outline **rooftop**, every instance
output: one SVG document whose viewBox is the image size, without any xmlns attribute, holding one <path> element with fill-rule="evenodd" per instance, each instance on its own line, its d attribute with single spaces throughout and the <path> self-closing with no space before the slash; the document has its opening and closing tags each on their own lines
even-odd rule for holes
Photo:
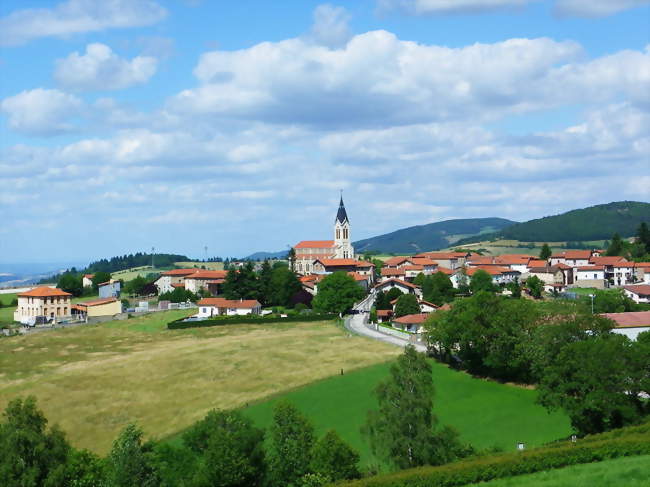
<svg viewBox="0 0 650 487">
<path fill-rule="evenodd" d="M 229 308 L 248 309 L 257 307 L 262 305 L 256 300 L 230 300 L 223 298 L 203 298 L 197 302 L 197 306 L 211 306 L 221 308 Z"/>
<path fill-rule="evenodd" d="M 650 327 L 650 311 L 643 311 L 639 312 L 609 313 L 600 314 L 603 316 L 612 320 L 616 323 L 616 328 L 637 327 Z"/>
<path fill-rule="evenodd" d="M 72 296 L 71 294 L 61 290 L 62 289 L 47 287 L 49 286 L 40 286 L 25 292 L 20 293 L 16 296 L 23 297 L 45 297 L 68 296 Z"/>
</svg>

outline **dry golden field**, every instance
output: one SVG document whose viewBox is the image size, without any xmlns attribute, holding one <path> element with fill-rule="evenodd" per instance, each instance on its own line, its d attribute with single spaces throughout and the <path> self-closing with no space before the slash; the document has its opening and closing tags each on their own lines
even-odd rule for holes
<svg viewBox="0 0 650 487">
<path fill-rule="evenodd" d="M 60 425 L 74 445 L 105 454 L 122 427 L 129 422 L 138 422 L 149 436 L 163 437 L 188 426 L 203 417 L 210 408 L 234 408 L 339 373 L 341 368 L 349 370 L 388 360 L 400 353 L 399 348 L 358 337 L 351 337 L 339 327 L 327 322 L 256 325 L 232 325 L 201 329 L 165 330 L 166 323 L 188 311 L 170 311 L 118 322 L 36 333 L 26 336 L 0 339 L 0 409 L 17 396 L 34 395 L 49 420 Z"/>
</svg>

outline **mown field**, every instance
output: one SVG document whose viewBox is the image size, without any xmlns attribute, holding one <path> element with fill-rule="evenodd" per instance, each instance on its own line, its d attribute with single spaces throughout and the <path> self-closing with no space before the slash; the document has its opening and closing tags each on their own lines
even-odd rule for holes
<svg viewBox="0 0 650 487">
<path fill-rule="evenodd" d="M 125 282 L 132 280 L 139 276 L 145 277 L 149 274 L 154 273 L 161 273 L 169 269 L 165 268 L 153 268 L 150 266 L 142 266 L 129 269 L 118 271 L 111 273 L 111 277 L 115 279 L 121 279 Z"/>
<path fill-rule="evenodd" d="M 60 424 L 74 445 L 105 454 L 121 429 L 129 422 L 138 421 L 148 436 L 165 437 L 185 428 L 202 417 L 212 408 L 235 408 L 339 373 L 341 368 L 348 371 L 389 360 L 399 353 L 399 348 L 351 336 L 330 322 L 257 325 L 232 325 L 221 327 L 166 331 L 166 322 L 184 315 L 187 311 L 176 310 L 120 321 L 36 333 L 25 336 L 0 339 L 0 409 L 4 408 L 12 398 L 33 394 L 51 422 Z"/>
<path fill-rule="evenodd" d="M 569 420 L 562 412 L 548 414 L 545 409 L 535 403 L 536 391 L 475 378 L 432 361 L 433 379 L 435 385 L 434 410 L 441 423 L 455 427 L 464 441 L 479 449 L 497 447 L 505 451 L 513 451 L 519 441 L 525 442 L 530 448 L 571 435 Z M 332 427 L 362 455 L 362 464 L 367 465 L 378 462 L 373 458 L 366 441 L 360 433 L 360 427 L 365 422 L 367 411 L 376 408 L 376 402 L 372 392 L 380 380 L 387 376 L 390 364 L 383 363 L 327 379 L 250 406 L 243 411 L 260 426 L 267 427 L 271 424 L 273 406 L 280 400 L 287 400 L 296 405 L 313 423 L 319 435 Z"/>
<path fill-rule="evenodd" d="M 177 262 L 173 263 L 178 267 L 183 268 L 202 268 L 204 267 L 209 270 L 223 270 L 223 262 L 210 262 L 190 261 L 185 262 Z"/>
<path fill-rule="evenodd" d="M 566 242 L 523 242 L 516 240 L 497 240 L 495 241 L 486 241 L 470 244 L 466 244 L 462 246 L 463 249 L 474 250 L 483 249 L 485 255 L 520 254 L 528 254 L 536 256 L 538 255 L 544 243 L 548 243 L 553 253 L 569 250 L 583 250 L 581 249 L 565 248 Z M 605 242 L 601 240 L 591 241 L 579 242 L 594 248 L 602 248 Z M 452 246 L 442 251 L 452 251 L 457 247 Z"/>
<path fill-rule="evenodd" d="M 650 455 L 634 457 L 626 457 L 595 463 L 574 466 L 527 475 L 513 477 L 475 484 L 471 487 L 518 487 L 523 486 L 532 487 L 650 487 Z"/>
</svg>

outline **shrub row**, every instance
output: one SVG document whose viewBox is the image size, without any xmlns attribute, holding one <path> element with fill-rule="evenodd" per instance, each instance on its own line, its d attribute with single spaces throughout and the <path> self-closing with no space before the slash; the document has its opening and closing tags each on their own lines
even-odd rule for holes
<svg viewBox="0 0 650 487">
<path fill-rule="evenodd" d="M 184 318 L 172 321 L 167 324 L 167 329 L 182 329 L 200 327 L 210 327 L 231 324 L 260 324 L 273 323 L 304 322 L 331 320 L 339 316 L 335 314 L 315 314 L 311 313 L 284 317 L 273 316 L 269 317 L 257 316 L 253 315 L 235 316 L 198 321 L 183 321 Z"/>
<path fill-rule="evenodd" d="M 423 467 L 390 474 L 373 477 L 343 484 L 348 487 L 453 487 L 558 468 L 573 465 L 601 461 L 618 457 L 650 454 L 650 438 L 646 431 L 631 432 L 621 437 L 611 437 L 599 440 L 594 437 L 583 443 L 581 439 L 576 443 L 564 443 L 551 448 L 542 448 L 529 451 L 474 458 L 437 467 Z"/>
</svg>

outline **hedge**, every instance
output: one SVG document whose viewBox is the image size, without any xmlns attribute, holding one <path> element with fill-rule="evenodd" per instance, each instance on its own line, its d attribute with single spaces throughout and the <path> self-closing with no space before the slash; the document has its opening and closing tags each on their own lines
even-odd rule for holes
<svg viewBox="0 0 650 487">
<path fill-rule="evenodd" d="M 377 476 L 337 485 L 349 487 L 453 487 L 558 468 L 573 465 L 601 461 L 618 457 L 650 454 L 650 422 L 638 427 L 626 428 L 626 432 L 617 437 L 611 434 L 597 435 L 579 440 L 575 443 L 565 442 L 552 446 L 521 452 L 473 458 L 437 467 L 427 466 L 384 475 Z"/>
<path fill-rule="evenodd" d="M 267 317 L 252 315 L 233 316 L 224 318 L 195 321 L 183 321 L 185 318 L 172 321 L 167 324 L 167 329 L 182 329 L 198 327 L 207 327 L 220 326 L 230 324 L 260 324 L 273 323 L 304 322 L 331 320 L 337 318 L 338 314 L 311 314 L 305 314 L 282 317 L 272 316 L 274 317 Z"/>
</svg>

